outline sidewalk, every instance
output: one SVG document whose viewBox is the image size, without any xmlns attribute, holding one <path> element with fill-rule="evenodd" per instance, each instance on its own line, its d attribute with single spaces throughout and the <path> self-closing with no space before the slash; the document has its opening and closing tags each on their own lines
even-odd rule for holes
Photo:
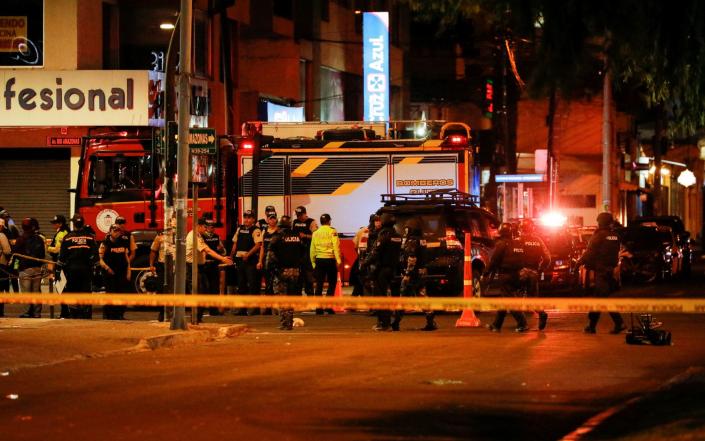
<svg viewBox="0 0 705 441">
<path fill-rule="evenodd" d="M 676 440 L 700 440 L 705 439 L 705 379 L 705 367 L 693 367 L 671 379 L 655 391 L 637 397 L 594 416 L 569 435 L 562 439 L 566 441 L 581 441 L 615 439 L 627 439 L 637 441 Z"/>
<path fill-rule="evenodd" d="M 104 357 L 113 354 L 141 351 L 199 343 L 235 336 L 248 331 L 247 325 L 239 324 L 208 324 L 191 327 L 188 331 L 171 331 L 168 323 L 149 321 L 65 320 L 37 319 L 0 318 L 0 373 L 88 358 Z"/>
</svg>

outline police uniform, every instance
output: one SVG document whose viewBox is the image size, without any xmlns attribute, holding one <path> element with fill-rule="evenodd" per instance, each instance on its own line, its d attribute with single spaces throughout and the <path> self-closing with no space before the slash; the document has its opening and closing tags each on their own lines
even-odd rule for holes
<svg viewBox="0 0 705 441">
<path fill-rule="evenodd" d="M 317 225 L 314 219 L 308 217 L 304 220 L 294 219 L 292 222 L 292 231 L 297 234 L 298 234 L 302 241 L 307 256 L 310 251 L 310 245 L 313 233 L 317 229 Z M 303 291 L 308 295 L 314 295 L 314 276 L 312 264 L 310 259 L 303 259 L 299 283 L 299 294 L 303 288 Z M 297 215 L 300 213 L 306 213 L 305 208 L 301 207 L 297 207 L 296 211 Z"/>
<path fill-rule="evenodd" d="M 496 242 L 495 249 L 489 264 L 486 274 L 499 273 L 499 283 L 501 291 L 507 296 L 516 296 L 521 285 L 520 276 L 520 271 L 523 266 L 523 259 L 524 249 L 521 241 L 513 240 L 510 235 L 501 237 Z M 519 311 L 509 311 L 514 318 L 517 324 L 515 331 L 520 332 L 524 332 L 528 330 L 526 319 L 524 315 Z M 497 332 L 501 330 L 507 311 L 498 309 L 494 322 L 487 327 L 492 331 Z"/>
<path fill-rule="evenodd" d="M 270 229 L 266 228 L 262 235 L 262 248 L 261 252 L 263 257 L 263 261 L 262 264 L 265 282 L 265 294 L 274 294 L 274 274 L 272 271 L 268 270 L 265 264 L 266 258 L 271 242 L 276 235 L 279 234 L 279 229 L 275 228 L 276 229 L 270 231 Z"/>
<path fill-rule="evenodd" d="M 598 297 L 608 297 L 615 285 L 613 276 L 614 270 L 618 263 L 618 256 L 620 248 L 620 242 L 619 237 L 612 227 L 612 216 L 608 213 L 601 213 L 598 217 L 598 228 L 592 236 L 585 252 L 577 262 L 577 266 L 584 264 L 587 269 L 594 271 L 595 277 L 594 295 Z M 622 316 L 617 312 L 609 312 L 614 324 L 613 333 L 618 333 L 626 328 Z M 595 333 L 597 324 L 600 316 L 600 312 L 590 312 L 588 316 L 589 322 L 584 331 L 588 333 Z"/>
<path fill-rule="evenodd" d="M 364 261 L 364 267 L 368 269 L 370 277 L 374 280 L 373 296 L 386 296 L 391 287 L 392 295 L 398 295 L 399 285 L 395 282 L 399 272 L 399 263 L 401 251 L 402 237 L 398 234 L 394 228 L 394 218 L 384 213 L 382 223 L 382 227 L 372 249 L 370 251 Z M 388 330 L 391 325 L 391 311 L 387 310 L 380 310 L 376 312 L 377 318 L 377 324 L 373 329 L 381 331 Z"/>
<path fill-rule="evenodd" d="M 237 269 L 238 285 L 238 293 L 245 295 L 256 295 L 260 294 L 261 278 L 257 265 L 259 258 L 259 250 L 256 250 L 247 257 L 247 253 L 253 250 L 257 244 L 261 244 L 262 238 L 262 233 L 259 227 L 253 221 L 252 225 L 243 224 L 238 227 L 232 239 L 233 245 L 231 256 L 234 255 Z M 245 214 L 246 217 L 254 219 L 254 215 L 249 209 Z M 257 309 L 253 308 L 246 312 L 252 314 L 257 313 Z M 241 314 L 245 313 L 245 310 L 240 310 Z"/>
<path fill-rule="evenodd" d="M 551 259 L 551 255 L 544 241 L 539 237 L 532 233 L 520 234 L 519 240 L 524 251 L 522 263 L 522 268 L 520 271 L 520 279 L 526 287 L 528 296 L 538 296 L 539 274 L 542 269 L 548 267 Z M 544 310 L 538 310 L 539 321 L 538 326 L 539 330 L 543 330 L 546 325 L 548 316 Z"/>
<path fill-rule="evenodd" d="M 400 296 L 418 296 L 421 292 L 424 286 L 423 279 L 423 274 L 426 262 L 425 258 L 426 244 L 422 237 L 422 233 L 419 228 L 408 227 L 407 233 L 402 243 L 401 258 L 401 273 Z M 404 310 L 396 310 L 394 314 L 394 319 L 391 325 L 393 330 L 398 331 Z M 424 329 L 432 330 L 437 328 L 435 321 L 435 314 L 429 311 L 426 315 L 427 325 Z"/>
<path fill-rule="evenodd" d="M 286 223 L 281 223 L 281 229 L 272 235 L 272 239 L 268 248 L 265 266 L 267 270 L 272 272 L 274 276 L 273 281 L 274 290 L 277 295 L 298 295 L 299 278 L 302 258 L 305 249 L 302 241 L 298 234 L 291 230 Z M 280 320 L 281 324 L 280 329 L 287 330 L 293 330 L 293 308 L 282 308 L 280 311 Z"/>
<path fill-rule="evenodd" d="M 220 275 L 219 262 L 209 255 L 206 255 L 206 262 L 204 270 L 204 276 L 206 277 L 208 285 L 208 293 L 213 294 L 220 294 Z M 219 254 L 223 255 L 224 248 L 221 240 L 217 233 L 206 231 L 202 236 L 204 241 L 209 248 Z"/>
<path fill-rule="evenodd" d="M 74 216 L 75 229 L 64 237 L 59 255 L 59 265 L 63 270 L 66 277 L 66 285 L 63 291 L 74 293 L 90 293 L 94 266 L 98 261 L 98 246 L 91 228 L 83 225 L 81 216 L 80 226 L 75 222 L 78 217 Z M 92 307 L 88 305 L 69 305 L 69 311 L 71 318 L 92 319 Z"/>
<path fill-rule="evenodd" d="M 329 225 L 331 219 L 328 214 L 321 215 L 321 227 L 316 230 L 313 234 L 310 246 L 310 260 L 315 269 L 315 278 L 316 282 L 315 293 L 316 296 L 322 296 L 324 281 L 327 281 L 328 285 L 326 295 L 330 297 L 334 296 L 336 286 L 337 282 L 338 268 L 341 262 L 340 246 L 337 231 Z M 318 308 L 316 311 L 318 315 L 323 313 L 323 309 Z M 327 313 L 334 314 L 333 309 L 327 309 Z"/>
<path fill-rule="evenodd" d="M 108 235 L 101 244 L 99 251 L 102 256 L 102 262 L 112 270 L 113 274 L 105 272 L 104 277 L 107 293 L 127 293 L 131 292 L 130 280 L 127 277 L 129 266 L 129 239 L 122 236 L 113 241 L 108 232 Z M 120 320 L 124 319 L 124 314 L 126 307 L 122 305 L 105 305 L 103 308 L 103 319 Z"/>
</svg>

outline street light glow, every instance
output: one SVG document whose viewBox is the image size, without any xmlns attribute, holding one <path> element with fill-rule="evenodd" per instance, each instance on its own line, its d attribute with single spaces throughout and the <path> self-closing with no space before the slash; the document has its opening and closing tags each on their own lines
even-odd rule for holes
<svg viewBox="0 0 705 441">
<path fill-rule="evenodd" d="M 176 27 L 175 26 L 174 24 L 165 22 L 166 23 L 161 23 L 159 27 L 163 30 L 172 30 Z"/>
</svg>

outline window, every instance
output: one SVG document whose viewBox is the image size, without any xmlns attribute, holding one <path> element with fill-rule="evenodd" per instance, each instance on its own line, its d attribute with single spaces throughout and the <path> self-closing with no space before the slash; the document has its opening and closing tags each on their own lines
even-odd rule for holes
<svg viewBox="0 0 705 441">
<path fill-rule="evenodd" d="M 330 16 L 329 9 L 329 0 L 321 0 L 321 20 L 325 21 L 329 21 Z"/>
<path fill-rule="evenodd" d="M 293 19 L 293 5 L 292 0 L 273 0 L 273 14 L 276 16 L 288 19 Z"/>
<path fill-rule="evenodd" d="M 91 158 L 91 167 L 89 185 L 89 194 L 95 196 L 110 197 L 122 200 L 134 200 L 142 197 L 136 193 L 140 193 L 144 190 L 150 190 L 152 185 L 151 155 L 141 155 L 135 156 L 117 155 L 115 156 L 95 156 Z M 131 199 L 127 194 L 134 194 Z"/>
<path fill-rule="evenodd" d="M 194 75 L 201 77 L 207 78 L 211 76 L 210 55 L 210 25 L 209 20 L 205 12 L 196 10 L 194 14 L 193 41 L 193 59 Z"/>
</svg>

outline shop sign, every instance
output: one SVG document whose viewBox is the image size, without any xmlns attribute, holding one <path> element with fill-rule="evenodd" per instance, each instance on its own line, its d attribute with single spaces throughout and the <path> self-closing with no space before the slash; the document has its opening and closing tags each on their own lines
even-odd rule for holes
<svg viewBox="0 0 705 441">
<path fill-rule="evenodd" d="M 0 67 L 42 67 L 44 63 L 44 0 L 1 0 L 0 5 Z"/>
<path fill-rule="evenodd" d="M 389 12 L 364 12 L 363 17 L 363 63 L 364 121 L 389 121 L 389 92 L 390 88 L 389 81 Z"/>
<path fill-rule="evenodd" d="M 47 137 L 47 146 L 80 146 L 82 138 L 80 137 Z"/>
<path fill-rule="evenodd" d="M 120 126 L 146 126 L 149 122 L 149 71 L 109 70 L 90 71 L 86 70 L 72 71 L 0 70 L 0 126 L 97 126 L 101 125 Z"/>
</svg>

